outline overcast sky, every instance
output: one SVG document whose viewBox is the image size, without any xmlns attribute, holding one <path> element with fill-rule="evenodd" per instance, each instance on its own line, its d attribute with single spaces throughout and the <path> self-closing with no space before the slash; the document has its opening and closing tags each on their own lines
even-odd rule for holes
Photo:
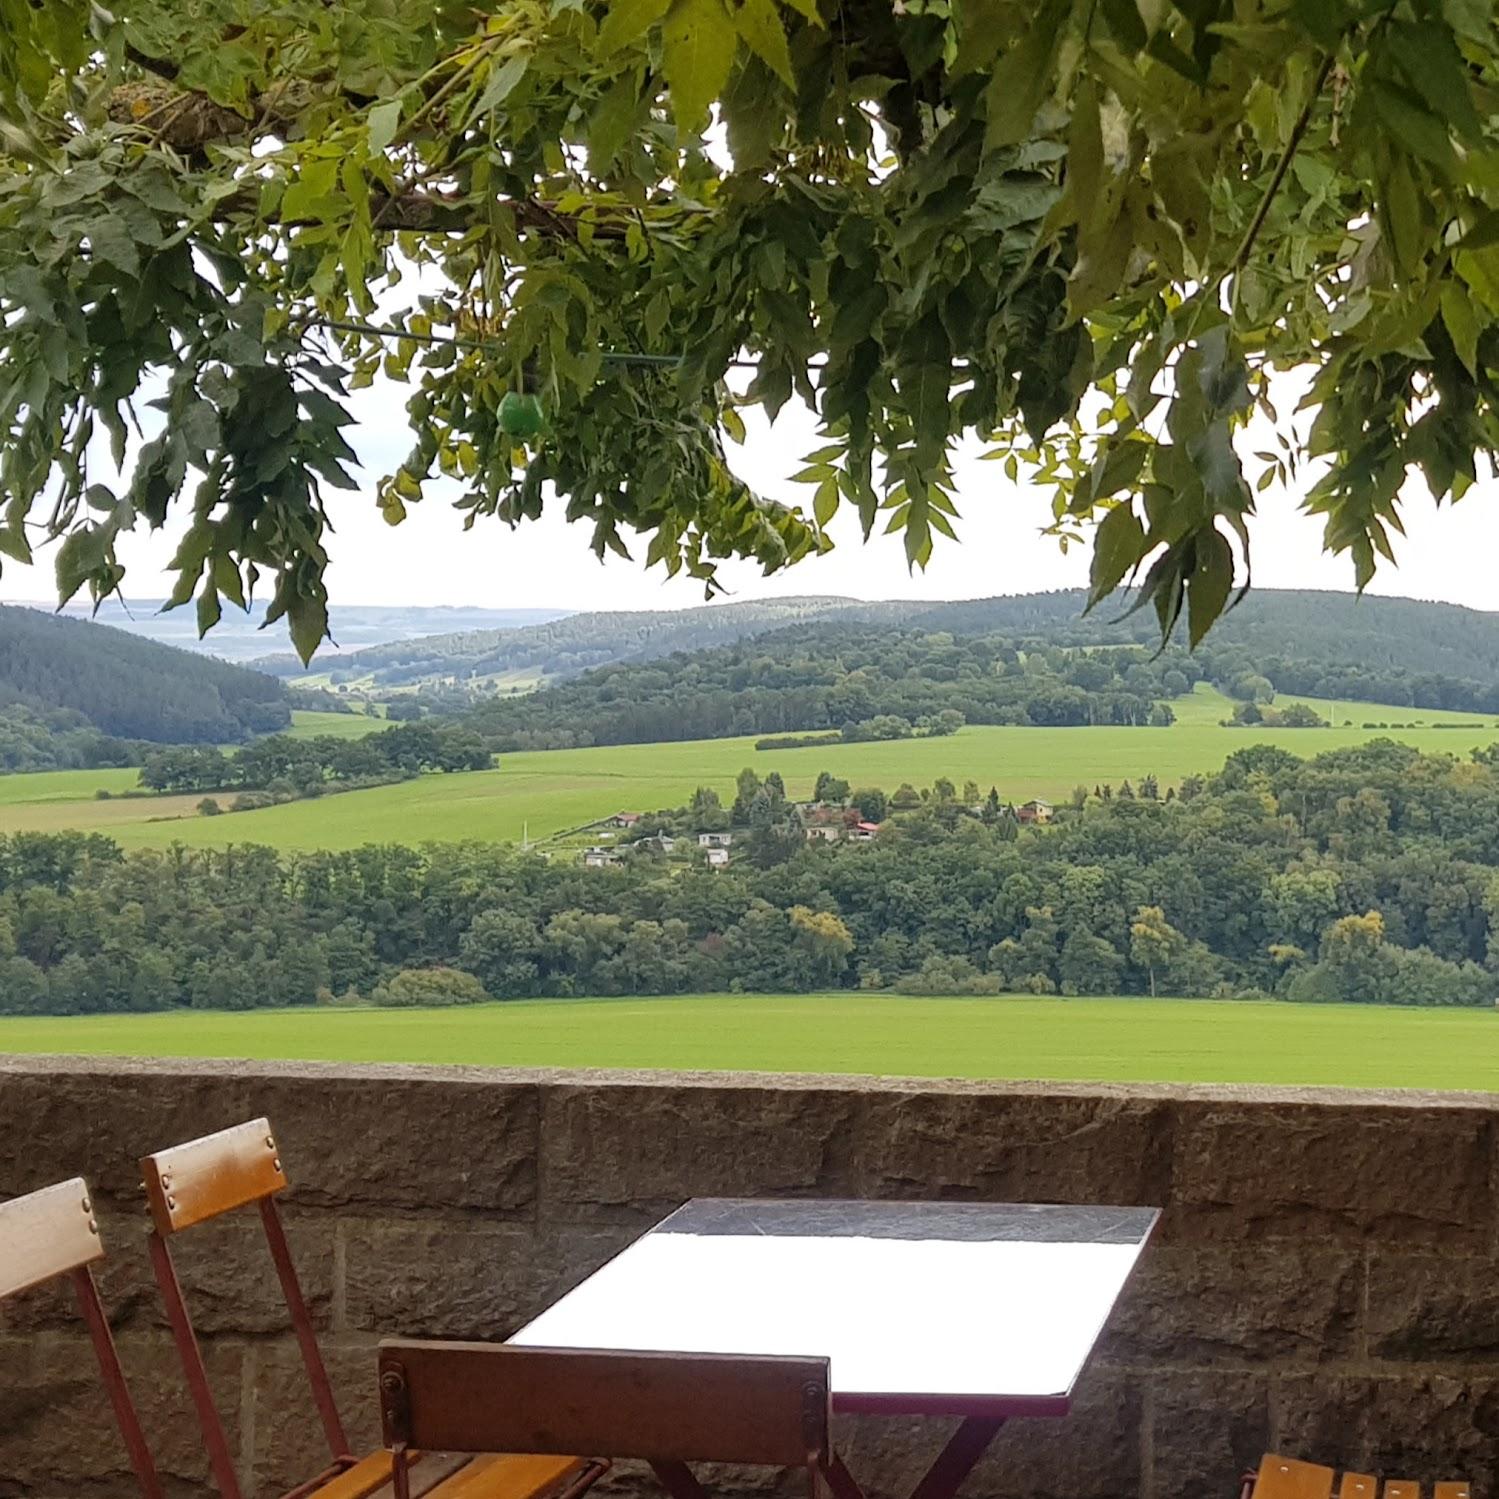
<svg viewBox="0 0 1499 1499">
<path fill-rule="evenodd" d="M 468 534 L 436 485 L 398 529 L 386 526 L 372 500 L 375 479 L 395 466 L 409 446 L 401 387 L 376 387 L 355 396 L 360 428 L 351 436 L 366 466 L 366 492 L 328 492 L 334 524 L 330 592 L 337 603 L 600 609 L 687 607 L 702 602 L 702 585 L 612 558 L 601 564 L 587 551 L 587 531 L 550 517 L 515 530 L 482 519 Z M 959 544 L 940 539 L 927 572 L 908 573 L 899 535 L 861 543 L 853 517 L 839 515 L 834 552 L 765 579 L 754 565 L 725 563 L 720 572 L 733 597 L 748 599 L 790 594 L 833 594 L 867 598 L 967 598 L 1077 586 L 1087 582 L 1086 548 L 1062 555 L 1056 541 L 1038 534 L 1050 515 L 1045 495 L 1005 481 L 1001 465 L 968 459 L 958 466 Z M 1372 591 L 1454 602 L 1482 609 L 1499 608 L 1493 563 L 1499 535 L 1499 496 L 1493 483 L 1477 486 L 1459 506 L 1438 511 L 1415 485 L 1404 513 L 1409 537 L 1399 545 L 1401 567 L 1382 571 Z M 1252 524 L 1255 583 L 1260 586 L 1352 589 L 1351 564 L 1321 555 L 1319 521 L 1299 513 L 1295 497 L 1274 491 L 1261 497 L 1260 514 Z M 817 438 L 806 408 L 788 407 L 774 428 L 751 426 L 748 444 L 734 455 L 735 468 L 764 494 L 809 500 L 809 491 L 787 482 Z M 136 536 L 125 550 L 127 600 L 162 598 L 169 590 L 168 563 L 180 525 L 157 537 Z M 51 558 L 30 569 L 5 563 L 0 600 L 52 602 Z"/>
</svg>

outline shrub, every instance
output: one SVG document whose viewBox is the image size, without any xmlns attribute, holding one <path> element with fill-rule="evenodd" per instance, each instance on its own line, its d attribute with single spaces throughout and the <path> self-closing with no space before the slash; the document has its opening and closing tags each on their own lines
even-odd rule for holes
<svg viewBox="0 0 1499 1499">
<path fill-rule="evenodd" d="M 199 815 L 206 816 L 219 816 L 223 810 L 217 800 L 212 797 L 204 797 L 199 802 L 196 809 Z"/>
<path fill-rule="evenodd" d="M 491 997 L 476 977 L 461 970 L 438 966 L 429 968 L 401 970 L 375 987 L 370 997 L 373 1004 L 394 1007 L 447 1006 L 490 1002 Z"/>
</svg>

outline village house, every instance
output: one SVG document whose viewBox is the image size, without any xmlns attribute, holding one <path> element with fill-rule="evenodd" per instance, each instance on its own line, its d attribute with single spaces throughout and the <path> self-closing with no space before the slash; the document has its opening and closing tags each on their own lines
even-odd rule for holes
<svg viewBox="0 0 1499 1499">
<path fill-rule="evenodd" d="M 1020 806 L 1016 813 L 1017 820 L 1022 824 L 1044 825 L 1051 822 L 1053 814 L 1052 805 L 1044 800 L 1033 799 Z"/>
<path fill-rule="evenodd" d="M 699 847 L 706 849 L 727 849 L 732 843 L 732 833 L 728 831 L 699 832 L 697 839 Z"/>
<path fill-rule="evenodd" d="M 712 846 L 707 848 L 706 855 L 709 867 L 716 868 L 726 867 L 730 861 L 730 852 L 728 848 L 719 846 Z"/>
<path fill-rule="evenodd" d="M 585 850 L 583 857 L 584 866 L 590 868 L 598 868 L 609 867 L 619 863 L 619 854 L 614 850 L 597 846 L 592 846 Z"/>
<path fill-rule="evenodd" d="M 622 812 L 616 813 L 605 821 L 604 825 L 625 830 L 633 829 L 642 819 L 642 814 L 634 812 Z"/>
<path fill-rule="evenodd" d="M 859 821 L 848 831 L 848 836 L 851 841 L 872 841 L 879 830 L 879 824 L 864 821 Z"/>
</svg>

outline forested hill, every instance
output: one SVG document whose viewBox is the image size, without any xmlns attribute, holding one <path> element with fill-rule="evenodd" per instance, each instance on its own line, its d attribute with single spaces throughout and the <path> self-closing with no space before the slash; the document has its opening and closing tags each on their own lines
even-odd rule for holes
<svg viewBox="0 0 1499 1499">
<path fill-rule="evenodd" d="M 265 674 L 131 636 L 110 627 L 11 606 L 0 606 L 0 712 L 68 710 L 108 736 L 165 743 L 221 743 L 290 726 L 290 706 L 285 686 Z"/>
<path fill-rule="evenodd" d="M 397 642 L 347 654 L 334 661 L 315 658 L 312 671 L 332 671 L 334 680 L 367 680 L 377 687 L 397 687 L 455 679 L 461 681 L 514 674 L 551 678 L 565 677 L 623 660 L 646 659 L 714 647 L 797 623 L 821 619 L 900 619 L 926 606 L 916 603 L 870 603 L 837 597 L 798 597 L 758 602 L 724 603 L 681 610 L 598 612 L 574 615 L 525 628 L 466 631 Z M 271 673 L 294 680 L 304 672 L 295 657 L 277 655 L 254 663 Z"/>
<path fill-rule="evenodd" d="M 1450 604 L 1326 591 L 1259 589 L 1215 625 L 1205 644 L 1217 649 L 1238 648 L 1260 658 L 1278 657 L 1378 674 L 1393 671 L 1463 679 L 1499 685 L 1499 613 L 1482 612 Z M 1062 644 L 1129 641 L 1153 645 L 1159 638 L 1153 609 L 1122 618 L 1123 606 L 1114 602 L 1083 618 L 1085 596 L 1080 590 L 931 604 L 910 617 L 913 626 L 967 633 L 997 632 Z"/>
<path fill-rule="evenodd" d="M 465 717 L 493 750 L 561 748 L 585 745 L 706 739 L 751 734 L 838 733 L 844 740 L 897 738 L 953 732 L 963 724 L 1168 726 L 1174 719 L 1167 700 L 1182 696 L 1202 674 L 1197 659 L 1177 649 L 1159 652 L 1139 646 L 1100 650 L 1052 646 L 1018 651 L 1011 639 L 998 635 L 965 636 L 886 625 L 840 621 L 804 624 L 718 648 L 602 667 L 534 693 L 487 698 Z"/>
<path fill-rule="evenodd" d="M 877 624 L 970 636 L 1001 635 L 1020 644 L 1141 644 L 1153 649 L 1158 642 L 1153 610 L 1123 618 L 1117 601 L 1086 617 L 1080 590 L 954 602 L 864 601 L 823 596 L 717 605 L 675 611 L 584 613 L 527 628 L 473 631 L 422 638 L 351 653 L 313 666 L 379 688 L 454 681 L 483 689 L 486 679 L 509 675 L 557 681 L 600 666 L 715 648 L 801 623 Z M 1480 689 L 1499 689 L 1499 616 L 1445 604 L 1322 591 L 1258 590 L 1216 624 L 1204 647 L 1222 662 L 1227 652 L 1237 652 L 1238 672 L 1267 675 L 1279 691 L 1420 706 L 1499 709 L 1499 697 L 1481 703 Z M 292 657 L 260 663 L 293 679 L 302 670 Z M 1469 684 L 1455 701 L 1446 697 L 1452 683 Z"/>
</svg>

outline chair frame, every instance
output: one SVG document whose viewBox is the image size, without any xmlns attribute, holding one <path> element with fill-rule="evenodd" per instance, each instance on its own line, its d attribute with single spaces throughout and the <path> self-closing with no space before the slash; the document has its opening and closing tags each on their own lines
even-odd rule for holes
<svg viewBox="0 0 1499 1499">
<path fill-rule="evenodd" d="M 829 1427 L 832 1416 L 828 1359 L 519 1347 L 514 1345 L 387 1339 L 379 1347 L 379 1380 L 383 1435 L 393 1455 L 394 1499 L 411 1499 L 406 1455 L 415 1448 L 553 1453 L 604 1449 L 610 1457 L 647 1461 L 670 1499 L 707 1499 L 690 1461 L 807 1468 L 810 1499 L 816 1499 L 819 1474 L 837 1487 Z M 588 1487 L 599 1475 L 585 1472 L 566 1494 Z"/>
<path fill-rule="evenodd" d="M 64 1277 L 70 1280 L 97 1359 L 103 1383 L 132 1468 L 145 1499 L 163 1499 L 162 1487 L 119 1360 L 118 1353 L 91 1267 L 105 1256 L 89 1188 L 84 1178 L 74 1178 L 0 1204 L 0 1242 L 8 1251 L 0 1269 L 0 1300 Z"/>
<path fill-rule="evenodd" d="M 170 1238 L 190 1227 L 253 1203 L 257 1208 L 330 1453 L 330 1467 L 289 1493 L 287 1499 L 309 1493 L 355 1464 L 290 1251 L 275 1197 L 288 1186 L 274 1133 L 267 1119 L 260 1118 L 142 1158 L 141 1171 L 154 1225 L 148 1239 L 151 1260 L 200 1427 L 215 1483 L 223 1499 L 244 1499 L 222 1421 L 213 1397 L 207 1372 L 169 1246 Z"/>
</svg>

